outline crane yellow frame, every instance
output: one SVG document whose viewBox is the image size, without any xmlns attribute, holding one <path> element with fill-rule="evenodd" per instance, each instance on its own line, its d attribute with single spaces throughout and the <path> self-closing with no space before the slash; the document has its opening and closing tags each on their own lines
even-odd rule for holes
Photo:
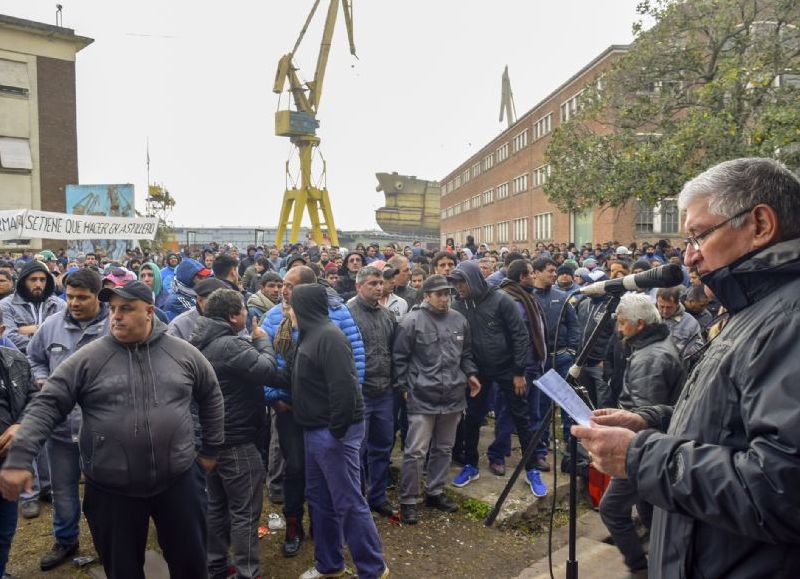
<svg viewBox="0 0 800 579">
<path fill-rule="evenodd" d="M 272 92 L 282 94 L 287 81 L 296 110 L 278 110 L 275 115 L 276 136 L 288 136 L 297 149 L 300 166 L 300 187 L 289 188 L 289 172 L 288 161 L 286 166 L 287 188 L 284 193 L 276 237 L 279 242 L 284 238 L 287 227 L 291 225 L 289 243 L 297 243 L 304 210 L 308 211 L 312 226 L 311 232 L 316 244 L 322 244 L 324 240 L 323 224 L 332 245 L 338 245 L 338 237 L 335 226 L 327 187 L 318 188 L 312 181 L 312 162 L 314 148 L 319 146 L 320 138 L 315 134 L 319 124 L 316 118 L 319 107 L 331 43 L 340 3 L 343 9 L 351 54 L 356 56 L 353 38 L 352 0 L 330 0 L 313 81 L 303 83 L 297 75 L 297 68 L 292 60 L 321 1 L 315 0 L 310 13 L 291 52 L 280 58 Z"/>
</svg>

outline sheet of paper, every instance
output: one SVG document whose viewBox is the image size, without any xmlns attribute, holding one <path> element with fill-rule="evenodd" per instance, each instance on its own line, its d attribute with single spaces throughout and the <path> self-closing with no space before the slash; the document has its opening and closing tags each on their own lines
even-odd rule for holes
<svg viewBox="0 0 800 579">
<path fill-rule="evenodd" d="M 592 415 L 592 411 L 589 408 L 573 389 L 556 371 L 551 369 L 537 380 L 533 381 L 535 385 L 552 399 L 557 404 L 568 413 L 571 418 L 576 422 L 581 425 L 587 426 Z"/>
</svg>

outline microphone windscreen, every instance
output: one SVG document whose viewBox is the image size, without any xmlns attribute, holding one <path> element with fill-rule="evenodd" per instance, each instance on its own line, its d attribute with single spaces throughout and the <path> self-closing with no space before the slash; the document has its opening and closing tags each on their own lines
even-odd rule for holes
<svg viewBox="0 0 800 579">
<path fill-rule="evenodd" d="M 641 289 L 658 288 L 673 287 L 682 283 L 684 278 L 681 266 L 676 264 L 669 264 L 634 275 L 635 283 L 637 287 Z"/>
</svg>

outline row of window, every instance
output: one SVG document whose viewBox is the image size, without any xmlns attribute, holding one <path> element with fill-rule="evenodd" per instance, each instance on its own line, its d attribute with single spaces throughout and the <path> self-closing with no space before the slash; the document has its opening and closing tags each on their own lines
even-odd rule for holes
<svg viewBox="0 0 800 579">
<path fill-rule="evenodd" d="M 473 179 L 491 169 L 494 165 L 508 159 L 510 153 L 517 153 L 529 145 L 529 130 L 525 129 L 512 138 L 509 152 L 509 143 L 505 143 L 497 148 L 494 153 L 487 154 L 481 161 L 473 164 L 470 168 L 446 183 L 442 189 L 442 194 L 446 195 Z M 580 99 L 582 90 L 560 105 L 560 123 L 568 122 L 580 109 Z M 533 142 L 540 139 L 552 132 L 553 126 L 552 113 L 547 113 L 534 122 L 533 129 Z"/>
<path fill-rule="evenodd" d="M 489 224 L 457 232 L 442 234 L 443 241 L 451 236 L 457 244 L 464 244 L 468 236 L 473 236 L 476 242 L 490 244 L 497 243 L 520 242 L 529 241 L 529 217 L 522 217 L 511 220 L 501 221 L 494 224 Z M 533 233 L 535 242 L 552 240 L 552 212 L 534 216 L 534 229 Z"/>
<path fill-rule="evenodd" d="M 474 196 L 442 210 L 441 214 L 442 218 L 447 218 L 478 207 L 491 204 L 495 200 L 502 200 L 509 197 L 509 182 L 500 183 L 495 189 L 490 189 L 479 195 Z M 514 178 L 511 182 L 511 193 L 518 194 L 528 190 L 529 186 L 529 174 L 526 173 Z M 550 173 L 550 165 L 545 165 L 534 170 L 533 175 L 533 183 L 534 187 L 539 187 L 545 184 Z"/>
</svg>

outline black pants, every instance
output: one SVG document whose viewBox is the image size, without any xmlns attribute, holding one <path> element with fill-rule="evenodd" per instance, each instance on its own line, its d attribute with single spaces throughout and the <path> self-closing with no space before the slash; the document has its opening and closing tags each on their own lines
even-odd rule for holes
<svg viewBox="0 0 800 579">
<path fill-rule="evenodd" d="M 467 395 L 467 409 L 463 424 L 465 459 L 465 463 L 478 467 L 479 463 L 478 448 L 481 425 L 488 411 L 488 406 L 491 380 L 480 377 L 482 388 L 478 395 L 473 398 Z M 517 433 L 524 454 L 531 436 L 530 423 L 530 413 L 527 395 L 519 396 L 514 394 L 512 379 L 495 379 L 499 391 L 503 397 Z M 535 461 L 536 457 L 532 455 L 526 466 L 526 471 L 535 468 Z"/>
<path fill-rule="evenodd" d="M 646 569 L 648 565 L 646 556 L 632 518 L 632 508 L 635 504 L 642 521 L 646 528 L 650 529 L 653 509 L 652 505 L 639 499 L 638 495 L 628 480 L 612 478 L 611 482 L 603 496 L 599 509 L 601 517 L 612 536 L 616 545 L 625 558 L 625 562 L 631 571 Z"/>
<path fill-rule="evenodd" d="M 150 517 L 154 521 L 160 545 L 172 579 L 191 579 L 207 577 L 206 563 L 205 480 L 200 465 L 193 465 L 164 491 L 152 497 L 140 498 L 110 493 L 100 489 L 89 482 L 85 486 L 83 508 L 95 546 L 102 560 L 105 572 L 109 579 L 144 579 L 143 565 Z"/>
<path fill-rule="evenodd" d="M 276 415 L 279 443 L 285 462 L 285 467 L 283 479 L 284 500 L 283 509 L 284 515 L 288 517 L 302 517 L 304 512 L 305 490 L 305 464 L 304 435 L 303 428 L 296 423 L 292 412 L 278 412 Z"/>
</svg>

